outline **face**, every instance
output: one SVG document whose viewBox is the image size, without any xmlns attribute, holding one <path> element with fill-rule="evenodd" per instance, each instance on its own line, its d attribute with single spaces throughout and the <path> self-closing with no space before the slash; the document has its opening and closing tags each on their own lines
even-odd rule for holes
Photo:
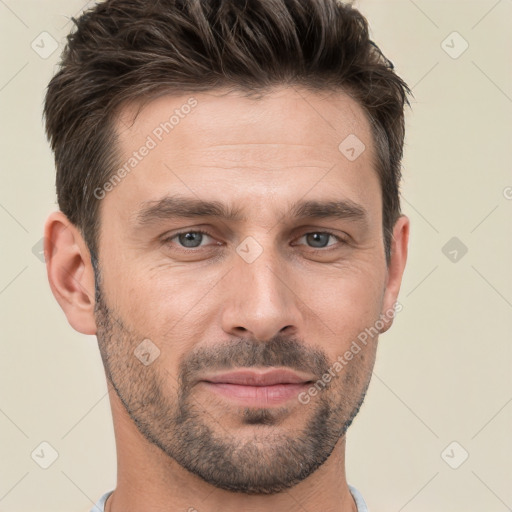
<svg viewBox="0 0 512 512">
<path fill-rule="evenodd" d="M 373 326 L 397 298 L 386 290 L 388 276 L 382 230 L 382 202 L 369 125 L 360 106 L 347 96 L 282 88 L 258 99 L 217 92 L 160 98 L 147 105 L 133 121 L 134 107 L 122 110 L 118 123 L 121 163 L 121 180 L 106 186 L 100 209 L 99 269 L 95 315 L 99 345 L 106 372 L 123 405 L 142 435 L 190 472 L 219 488 L 250 494 L 270 494 L 282 491 L 305 479 L 327 460 L 362 405 L 374 363 L 378 337 L 371 338 L 348 360 L 336 366 L 364 330 Z M 293 371 L 299 382 L 254 387 L 227 383 L 219 375 L 248 369 L 261 375 L 274 369 Z M 339 144 L 351 135 L 356 155 L 365 146 L 359 157 L 340 151 Z"/>
</svg>

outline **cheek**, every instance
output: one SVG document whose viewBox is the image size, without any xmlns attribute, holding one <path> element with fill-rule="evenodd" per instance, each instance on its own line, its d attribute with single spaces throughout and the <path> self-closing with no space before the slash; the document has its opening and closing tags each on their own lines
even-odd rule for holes
<svg viewBox="0 0 512 512">
<path fill-rule="evenodd" d="M 320 326 L 324 341 L 319 338 L 319 343 L 326 343 L 330 338 L 329 347 L 334 349 L 331 355 L 345 349 L 362 332 L 367 328 L 375 324 L 381 314 L 382 297 L 384 286 L 384 276 L 373 274 L 369 271 L 351 269 L 352 270 L 331 278 L 317 281 L 321 286 L 314 289 L 308 288 L 306 303 L 316 315 L 316 320 L 313 319 L 313 325 Z"/>
<path fill-rule="evenodd" d="M 204 323 L 207 313 L 205 309 L 207 301 L 204 300 L 204 296 L 217 280 L 212 280 L 210 275 L 202 277 L 200 273 L 195 274 L 188 272 L 183 276 L 178 268 L 137 268 L 134 263 L 129 266 L 130 279 L 122 279 L 121 274 L 116 285 L 115 294 L 116 299 L 115 306 L 127 324 L 131 326 L 139 333 L 164 345 L 171 341 L 174 351 L 181 348 L 174 343 L 183 344 L 190 338 L 195 339 L 204 327 Z"/>
</svg>

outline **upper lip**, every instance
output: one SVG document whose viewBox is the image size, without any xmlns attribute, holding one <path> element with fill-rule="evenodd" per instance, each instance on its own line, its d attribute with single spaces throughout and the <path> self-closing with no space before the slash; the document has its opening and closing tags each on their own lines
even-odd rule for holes
<svg viewBox="0 0 512 512">
<path fill-rule="evenodd" d="M 225 383 L 252 386 L 267 386 L 279 384 L 299 384 L 309 382 L 313 380 L 310 376 L 303 375 L 288 369 L 254 370 L 242 369 L 236 371 L 220 374 L 210 376 L 201 380 L 213 383 Z"/>
</svg>

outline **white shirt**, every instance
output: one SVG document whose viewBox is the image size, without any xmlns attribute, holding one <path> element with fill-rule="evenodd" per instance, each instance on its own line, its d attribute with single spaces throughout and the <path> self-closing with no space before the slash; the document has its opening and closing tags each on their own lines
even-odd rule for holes
<svg viewBox="0 0 512 512">
<path fill-rule="evenodd" d="M 357 506 L 357 512 L 368 512 L 368 509 L 364 500 L 361 495 L 357 489 L 348 484 L 349 489 L 354 499 Z M 104 494 L 99 500 L 93 508 L 92 508 L 90 512 L 104 512 L 105 503 L 108 497 L 112 494 L 113 490 L 111 490 Z"/>
</svg>

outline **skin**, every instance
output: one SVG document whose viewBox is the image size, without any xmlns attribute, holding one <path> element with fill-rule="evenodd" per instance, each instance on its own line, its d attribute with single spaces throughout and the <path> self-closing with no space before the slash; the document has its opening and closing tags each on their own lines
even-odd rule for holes
<svg viewBox="0 0 512 512">
<path fill-rule="evenodd" d="M 346 430 L 362 405 L 374 364 L 379 336 L 374 336 L 307 405 L 294 398 L 279 406 L 243 407 L 209 390 L 199 379 L 232 367 L 290 367 L 318 380 L 349 347 L 361 332 L 377 323 L 396 303 L 407 256 L 409 219 L 402 215 L 394 225 L 390 264 L 386 264 L 382 226 L 382 202 L 369 123 L 361 107 L 347 95 L 281 87 L 256 100 L 230 91 L 193 94 L 199 104 L 101 200 L 99 270 L 96 283 L 89 252 L 79 230 L 60 212 L 51 213 L 45 225 L 47 270 L 51 288 L 74 330 L 97 335 L 107 379 L 117 447 L 118 483 L 105 508 L 109 512 L 197 510 L 201 512 L 262 511 L 356 511 L 345 476 Z M 146 227 L 136 224 L 142 203 L 170 193 L 237 206 L 247 215 L 243 222 L 214 218 L 162 218 Z M 136 105 L 124 106 L 117 121 L 121 166 L 163 120 L 188 100 L 190 95 L 163 96 L 149 103 L 133 121 Z M 291 219 L 290 204 L 301 199 L 350 200 L 367 210 L 367 223 L 346 219 Z M 354 162 L 346 158 L 337 147 L 351 133 L 364 142 L 366 149 Z M 236 250 L 248 236 L 256 240 L 263 252 L 249 264 Z M 146 338 L 161 352 L 146 366 L 133 353 Z M 209 232 L 204 235 L 173 236 L 199 229 Z M 388 315 L 379 332 L 386 332 L 393 322 Z M 340 238 L 319 236 L 328 230 Z"/>
</svg>

